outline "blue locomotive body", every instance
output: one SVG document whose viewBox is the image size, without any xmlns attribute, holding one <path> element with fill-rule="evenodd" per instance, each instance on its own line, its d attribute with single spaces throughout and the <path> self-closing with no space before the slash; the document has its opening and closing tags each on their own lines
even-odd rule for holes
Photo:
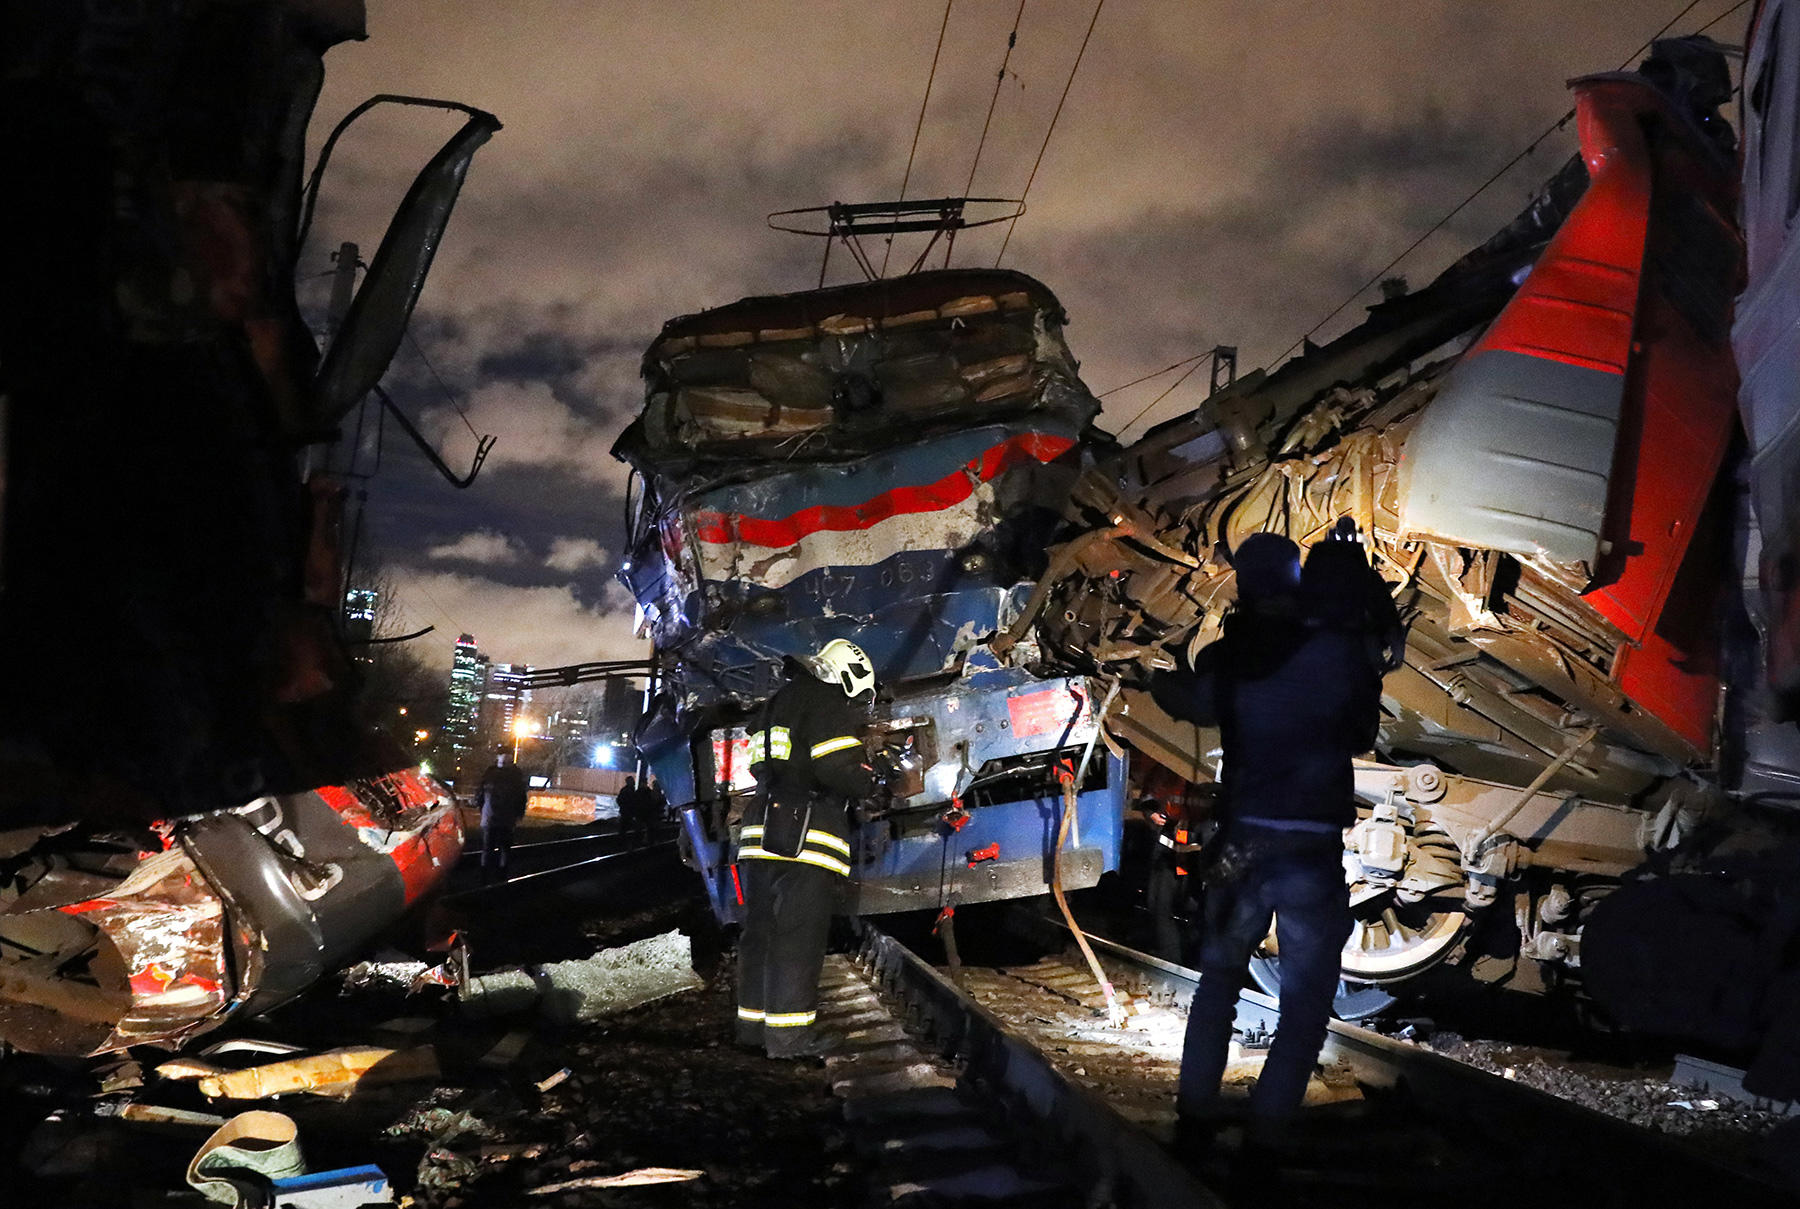
<svg viewBox="0 0 1800 1209">
<path fill-rule="evenodd" d="M 1072 483 L 1091 457 L 1097 402 L 1081 383 L 1061 335 L 1061 306 L 1044 286 L 1016 272 L 946 271 L 739 303 L 670 322 L 646 355 L 647 405 L 615 450 L 640 473 L 632 501 L 629 583 L 656 647 L 660 681 L 639 742 L 671 802 L 684 811 L 690 848 L 722 915 L 733 915 L 732 824 L 752 786 L 743 741 L 752 712 L 781 681 L 783 656 L 808 655 L 833 638 L 849 638 L 870 654 L 883 687 L 865 740 L 870 756 L 899 761 L 911 775 L 881 819 L 862 825 L 855 850 L 854 911 L 885 912 L 1042 893 L 1057 862 L 1066 887 L 1090 885 L 1116 864 L 1125 770 L 1097 736 L 1093 695 L 1083 678 L 1042 673 L 1028 643 L 999 658 L 989 644 L 1019 613 L 1038 575 Z M 1067 777 L 1086 763 L 1065 848 L 1055 856 Z"/>
</svg>

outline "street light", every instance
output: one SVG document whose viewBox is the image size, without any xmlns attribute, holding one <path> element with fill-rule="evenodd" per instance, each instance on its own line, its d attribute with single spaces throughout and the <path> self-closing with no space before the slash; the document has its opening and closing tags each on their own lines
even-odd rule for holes
<svg viewBox="0 0 1800 1209">
<path fill-rule="evenodd" d="M 512 728 L 513 738 L 513 761 L 517 763 L 519 742 L 523 739 L 537 736 L 542 730 L 542 724 L 520 715 L 515 721 Z"/>
</svg>

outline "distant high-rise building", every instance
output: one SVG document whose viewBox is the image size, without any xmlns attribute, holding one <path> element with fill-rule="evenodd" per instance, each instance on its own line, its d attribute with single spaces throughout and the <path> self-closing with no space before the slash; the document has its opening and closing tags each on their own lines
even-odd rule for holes
<svg viewBox="0 0 1800 1209">
<path fill-rule="evenodd" d="M 482 698 L 486 685 L 486 657 L 482 656 L 472 635 L 462 634 L 456 644 L 450 676 L 449 704 L 446 715 L 445 732 L 450 741 L 454 760 L 460 771 L 476 743 Z"/>
<path fill-rule="evenodd" d="M 522 676 L 530 669 L 524 664 L 494 663 L 487 668 L 479 710 L 478 729 L 483 736 L 493 736 L 496 742 L 505 742 L 512 738 L 515 723 L 519 720 L 530 698 Z"/>
<path fill-rule="evenodd" d="M 373 661 L 373 650 L 368 644 L 373 635 L 379 599 L 379 590 L 370 588 L 354 588 L 346 593 L 344 605 L 344 627 L 346 640 L 350 643 L 354 657 L 360 662 L 369 663 Z"/>
</svg>

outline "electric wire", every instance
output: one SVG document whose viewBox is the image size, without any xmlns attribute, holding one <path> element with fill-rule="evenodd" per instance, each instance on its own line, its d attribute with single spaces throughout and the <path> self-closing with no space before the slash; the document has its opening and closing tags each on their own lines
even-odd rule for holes
<svg viewBox="0 0 1800 1209">
<path fill-rule="evenodd" d="M 925 116 L 954 0 L 946 0 L 944 11 L 923 97 L 921 103 L 906 167 L 897 201 L 904 202 Z M 884 278 L 893 244 L 893 234 L 888 234 L 880 275 Z"/>
<path fill-rule="evenodd" d="M 1179 387 L 1197 370 L 1207 354 L 1203 353 L 1194 358 L 1194 363 L 1168 387 L 1137 412 L 1119 431 L 1120 436 L 1154 407 Z"/>
<path fill-rule="evenodd" d="M 1491 175 L 1401 252 L 1366 280 L 1273 360 L 1271 370 L 1304 346 L 1306 341 L 1370 288 L 1378 283 L 1414 251 L 1451 221 L 1497 181 L 1534 152 L 1543 142 L 1565 126 L 1576 114 L 1571 107 L 1532 140 L 1526 147 Z M 1701 0 L 1691 0 L 1684 7 L 1624 59 L 1618 70 L 1623 70 L 1700 4 Z M 1193 373 L 1192 368 L 1117 431 L 1120 436 Z M 1749 0 L 1741 1 L 1695 32 L 1703 32 L 1744 6 Z M 1172 365 L 1105 393 L 1110 394 L 1167 372 L 1176 367 Z M 1208 354 L 1203 352 L 1194 355 L 1195 365 Z"/>
<path fill-rule="evenodd" d="M 1007 249 L 1026 200 L 1048 147 L 1100 14 L 1106 0 L 1097 0 L 1094 11 L 1051 120 L 1050 124 L 1020 197 L 1020 214 L 1015 214 L 1008 224 L 1005 238 L 994 263 L 995 268 L 999 267 Z"/>
<path fill-rule="evenodd" d="M 1104 398 L 1150 380 L 1204 358 L 1208 354 L 1203 352 L 1187 357 L 1153 372 L 1141 376 L 1097 394 L 1096 398 Z"/>
<path fill-rule="evenodd" d="M 471 435 L 479 441 L 481 436 L 474 427 L 454 392 L 450 389 L 412 333 L 409 325 L 404 331 L 405 338 L 442 391 L 446 399 L 456 412 Z"/>
<path fill-rule="evenodd" d="M 1694 31 L 1696 35 L 1703 34 L 1748 5 L 1752 0 L 1737 0 L 1737 3 L 1714 18 L 1705 25 Z"/>
<path fill-rule="evenodd" d="M 972 194 L 977 170 L 1010 61 L 1010 56 L 1015 48 L 1026 0 L 1020 0 L 1000 67 L 997 72 L 993 91 L 963 193 L 966 197 Z"/>
</svg>

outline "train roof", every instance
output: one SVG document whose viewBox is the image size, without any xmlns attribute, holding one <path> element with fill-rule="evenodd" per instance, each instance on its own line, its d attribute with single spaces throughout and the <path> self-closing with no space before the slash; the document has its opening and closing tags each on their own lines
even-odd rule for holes
<svg viewBox="0 0 1800 1209">
<path fill-rule="evenodd" d="M 709 343 L 737 336 L 732 343 L 786 338 L 848 320 L 865 320 L 873 324 L 918 316 L 964 299 L 992 299 L 1008 310 L 1023 306 L 1053 312 L 1061 321 L 1062 305 L 1049 288 L 1025 273 L 998 269 L 948 269 L 785 294 L 755 296 L 667 321 L 645 355 L 647 363 L 681 350 L 679 342 L 693 340 Z"/>
</svg>

